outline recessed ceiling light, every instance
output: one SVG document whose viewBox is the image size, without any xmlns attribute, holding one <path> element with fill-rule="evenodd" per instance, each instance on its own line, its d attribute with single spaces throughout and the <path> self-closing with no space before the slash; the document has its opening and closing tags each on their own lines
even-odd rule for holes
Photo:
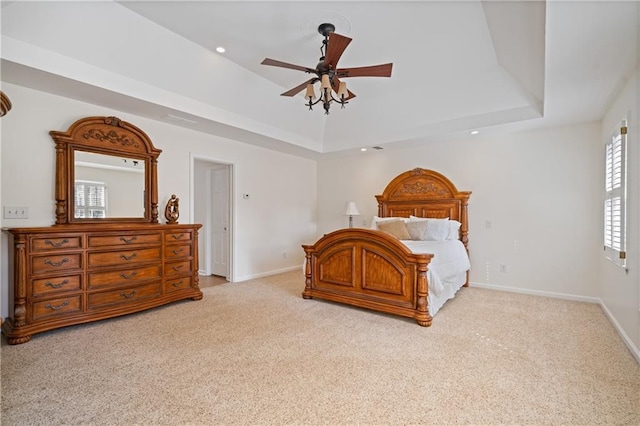
<svg viewBox="0 0 640 426">
<path fill-rule="evenodd" d="M 470 132 L 470 134 L 475 135 L 479 133 L 479 132 L 478 130 L 474 130 Z"/>
<path fill-rule="evenodd" d="M 362 153 L 363 152 L 367 151 L 367 149 L 365 148 L 361 148 Z"/>
<path fill-rule="evenodd" d="M 225 48 L 220 46 L 221 47 L 217 47 L 216 50 L 216 51 L 220 53 L 224 53 L 226 50 Z"/>
</svg>

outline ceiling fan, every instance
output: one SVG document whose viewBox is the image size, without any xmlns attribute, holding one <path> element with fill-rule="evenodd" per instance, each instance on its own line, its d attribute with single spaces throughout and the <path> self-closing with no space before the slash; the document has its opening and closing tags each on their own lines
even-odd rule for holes
<svg viewBox="0 0 640 426">
<path fill-rule="evenodd" d="M 306 104 L 311 111 L 313 106 L 322 101 L 325 114 L 329 114 L 330 102 L 338 102 L 343 109 L 346 103 L 357 95 L 346 88 L 346 83 L 339 80 L 343 78 L 356 77 L 391 77 L 393 63 L 370 66 L 350 68 L 338 68 L 338 61 L 352 39 L 348 37 L 335 33 L 335 25 L 328 23 L 323 23 L 318 27 L 318 31 L 324 38 L 321 48 L 321 56 L 315 68 L 306 67 L 287 63 L 268 58 L 264 59 L 260 64 L 302 71 L 315 76 L 301 84 L 281 94 L 281 96 L 294 96 L 306 88 L 305 98 L 310 102 Z M 321 81 L 320 92 L 320 97 L 314 102 L 316 98 L 313 86 L 317 81 Z M 332 93 L 336 93 L 337 99 Z"/>
</svg>

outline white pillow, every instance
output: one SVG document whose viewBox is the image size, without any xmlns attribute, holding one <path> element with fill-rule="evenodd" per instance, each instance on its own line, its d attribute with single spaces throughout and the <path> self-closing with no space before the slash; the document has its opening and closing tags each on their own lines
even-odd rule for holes
<svg viewBox="0 0 640 426">
<path fill-rule="evenodd" d="M 406 223 L 410 220 L 408 218 L 400 217 L 386 217 L 382 218 L 377 216 L 373 216 L 373 218 L 371 222 L 370 229 L 375 230 L 379 230 L 377 226 L 377 222 L 391 221 L 396 220 L 401 220 Z"/>
<path fill-rule="evenodd" d="M 422 218 L 414 216 L 409 217 L 410 222 L 426 222 L 427 224 L 422 240 L 437 240 L 435 241 L 458 239 L 459 237 L 459 231 L 461 223 L 455 220 L 449 220 L 449 218 Z M 411 235 L 411 231 L 408 226 L 409 231 Z"/>
<path fill-rule="evenodd" d="M 424 234 L 424 240 L 443 241 L 449 239 L 450 226 L 449 225 L 449 220 L 428 219 L 426 222 L 427 224 Z"/>
<path fill-rule="evenodd" d="M 461 226 L 461 223 L 455 220 L 450 220 L 449 223 L 450 227 L 449 232 L 449 237 L 446 239 L 459 239 L 460 235 L 459 234 L 459 230 Z"/>
</svg>

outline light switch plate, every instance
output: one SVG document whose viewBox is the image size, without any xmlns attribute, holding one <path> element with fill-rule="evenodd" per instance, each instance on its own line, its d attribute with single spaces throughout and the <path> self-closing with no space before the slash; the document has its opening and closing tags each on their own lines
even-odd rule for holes
<svg viewBox="0 0 640 426">
<path fill-rule="evenodd" d="M 3 206 L 3 219 L 28 219 L 28 207 L 21 207 L 7 206 Z"/>
</svg>

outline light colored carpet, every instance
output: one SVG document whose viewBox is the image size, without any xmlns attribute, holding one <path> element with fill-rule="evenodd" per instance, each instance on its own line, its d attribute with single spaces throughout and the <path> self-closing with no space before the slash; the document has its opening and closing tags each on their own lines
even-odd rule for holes
<svg viewBox="0 0 640 426">
<path fill-rule="evenodd" d="M 27 344 L 12 346 L 2 343 L 2 425 L 61 424 L 143 424 L 147 425 L 289 424 L 640 424 L 640 368 L 597 305 L 465 287 L 435 316 L 432 328 L 418 327 L 413 320 L 348 307 L 329 302 L 301 299 L 304 279 L 298 271 L 250 281 L 205 288 L 203 301 L 185 301 L 130 316 L 38 334 Z"/>
</svg>

